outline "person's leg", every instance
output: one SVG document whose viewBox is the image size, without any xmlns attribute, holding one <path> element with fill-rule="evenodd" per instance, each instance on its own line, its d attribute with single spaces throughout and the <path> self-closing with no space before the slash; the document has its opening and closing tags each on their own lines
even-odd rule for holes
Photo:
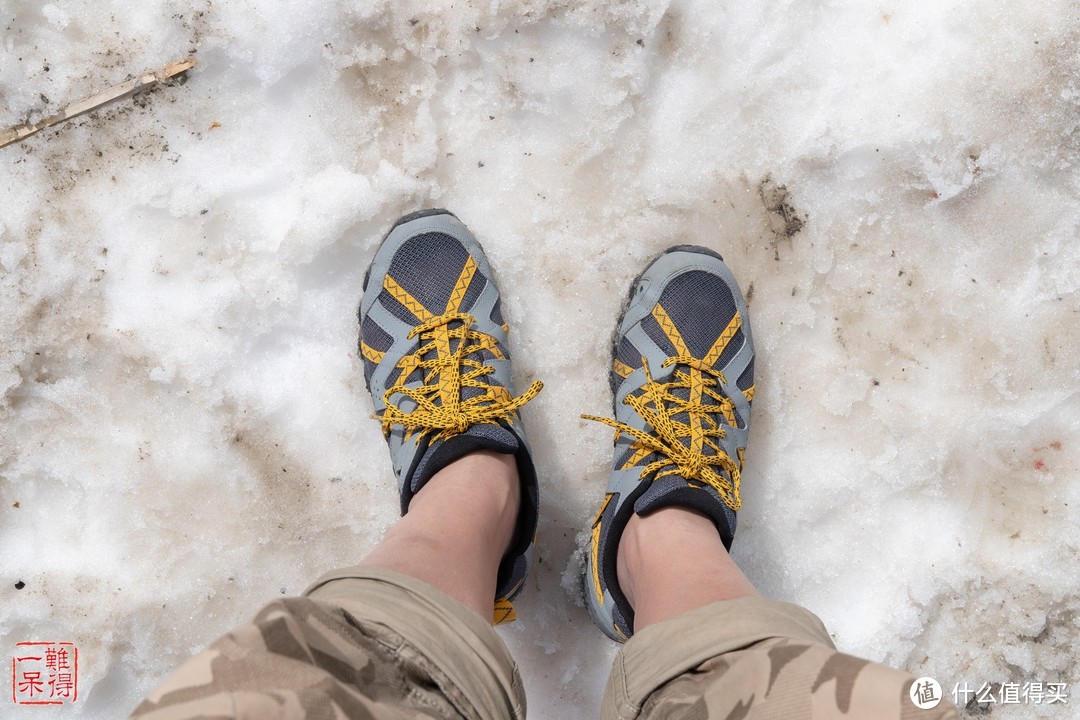
<svg viewBox="0 0 1080 720">
<path fill-rule="evenodd" d="M 625 642 L 609 678 L 602 710 L 604 720 L 648 718 L 859 718 L 956 717 L 956 710 L 946 703 L 922 715 L 907 695 L 914 679 L 910 674 L 836 652 L 821 621 L 803 608 L 761 597 L 729 555 L 740 505 L 741 474 L 754 392 L 754 350 L 745 304 L 732 275 L 718 255 L 703 248 L 678 247 L 657 258 L 635 282 L 616 334 L 611 378 L 616 419 L 593 418 L 617 428 L 613 466 L 604 500 L 595 518 L 584 578 L 587 603 L 595 623 L 611 638 Z"/>
<path fill-rule="evenodd" d="M 364 363 L 364 376 L 391 455 L 404 517 L 362 564 L 405 572 L 445 591 L 485 617 L 503 621 L 514 618 L 510 601 L 521 589 L 532 554 L 538 515 L 538 482 L 519 411 L 543 386 L 535 381 L 524 394 L 514 397 L 508 337 L 509 329 L 502 316 L 499 290 L 482 249 L 467 228 L 445 209 L 410 214 L 398 222 L 379 248 L 368 272 L 360 308 L 360 354 Z"/>
<path fill-rule="evenodd" d="M 634 515 L 629 519 L 618 547 L 617 560 L 617 579 L 634 611 L 634 631 L 638 632 L 647 626 L 714 602 L 758 595 L 756 590 L 728 554 L 712 521 L 700 513 L 681 507 L 667 507 L 645 516 Z"/>
<path fill-rule="evenodd" d="M 266 718 L 301 720 L 318 717 L 339 717 L 381 720 L 458 720 L 463 717 L 490 720 L 524 720 L 525 694 L 513 660 L 489 620 L 434 587 L 412 577 L 378 567 L 357 566 L 330 573 L 300 597 L 274 601 L 263 608 L 252 622 L 227 634 L 172 672 L 130 715 L 139 720 L 184 720 L 207 717 Z"/>
<path fill-rule="evenodd" d="M 763 718 L 821 720 L 882 720 L 908 718 L 954 720 L 960 716 L 944 697 L 933 709 L 919 710 L 909 697 L 916 678 L 906 672 L 836 651 L 822 623 L 804 608 L 761 597 L 745 597 L 709 604 L 642 628 L 620 649 L 605 691 L 601 716 L 605 720 L 642 720 L 688 718 Z"/>
<path fill-rule="evenodd" d="M 415 664 L 422 657 L 419 673 L 413 666 L 414 682 L 423 687 L 425 675 L 465 717 L 524 718 L 525 706 L 523 688 L 512 659 L 500 638 L 492 631 L 492 600 L 496 595 L 498 573 L 513 540 L 521 502 L 521 486 L 517 464 L 513 455 L 483 450 L 467 453 L 436 472 L 412 497 L 406 514 L 389 529 L 381 542 L 356 566 L 335 571 L 320 579 L 304 594 L 341 609 L 355 622 L 394 630 L 395 643 L 413 648 L 407 653 Z"/>
<path fill-rule="evenodd" d="M 606 691 L 602 718 L 613 720 L 723 717 L 864 719 L 903 718 L 957 718 L 956 710 L 946 700 L 933 710 L 919 711 L 908 698 L 914 675 L 836 651 L 822 623 L 802 608 L 761 597 L 731 558 L 710 519 L 683 508 L 665 508 L 644 517 L 635 516 L 627 524 L 618 549 L 618 581 L 634 610 L 634 633 L 619 654 Z"/>
<path fill-rule="evenodd" d="M 496 596 L 497 570 L 511 544 L 521 495 L 516 463 L 512 455 L 481 451 L 464 456 L 437 472 L 412 499 L 408 513 L 397 522 L 361 564 L 389 569 L 421 580 L 449 595 L 486 619 L 491 618 L 492 599 Z"/>
<path fill-rule="evenodd" d="M 348 717 L 402 718 L 409 717 L 451 718 L 462 715 L 501 719 L 525 715 L 521 684 L 505 647 L 489 627 L 498 568 L 512 539 L 520 494 L 516 465 L 512 456 L 481 451 L 466 455 L 437 472 L 413 498 L 409 513 L 396 522 L 360 566 L 335 572 L 308 591 L 308 597 L 278 601 L 264 608 L 251 624 L 234 631 L 185 664 L 142 703 L 132 718 L 166 720 L 215 715 L 304 717 L 304 713 L 340 711 Z M 290 707 L 302 714 L 289 715 Z"/>
<path fill-rule="evenodd" d="M 537 481 L 518 411 L 540 389 L 538 382 L 523 396 L 513 397 L 505 326 L 492 274 L 475 239 L 455 217 L 444 211 L 429 211 L 402 218 L 383 241 L 366 278 L 360 316 L 364 374 L 390 447 L 404 515 L 360 564 L 325 574 L 299 598 L 281 599 L 265 607 L 252 623 L 226 635 L 175 671 L 133 712 L 141 720 L 179 720 L 198 717 L 269 717 L 300 720 L 314 717 L 524 720 L 525 698 L 516 667 L 491 622 L 514 619 L 511 598 L 522 588 L 537 524 Z"/>
</svg>

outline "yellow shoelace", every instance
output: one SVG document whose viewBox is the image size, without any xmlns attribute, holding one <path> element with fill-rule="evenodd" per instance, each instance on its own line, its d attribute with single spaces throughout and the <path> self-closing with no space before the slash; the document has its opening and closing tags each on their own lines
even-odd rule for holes
<svg viewBox="0 0 1080 720">
<path fill-rule="evenodd" d="M 644 432 L 624 423 L 598 416 L 582 415 L 585 419 L 597 421 L 616 429 L 616 441 L 622 432 L 636 439 L 631 447 L 634 451 L 622 468 L 630 468 L 653 452 L 662 457 L 643 468 L 641 478 L 652 475 L 654 480 L 671 475 L 679 475 L 691 483 L 704 483 L 714 488 L 728 507 L 737 512 L 741 507 L 739 466 L 715 441 L 726 437 L 726 429 L 713 418 L 720 414 L 729 426 L 735 427 L 734 403 L 729 398 L 717 391 L 718 383 L 727 383 L 724 375 L 701 360 L 687 354 L 668 358 L 662 367 L 677 366 L 672 381 L 665 383 L 656 381 L 651 375 L 647 361 L 643 360 L 647 380 L 640 394 L 629 395 L 623 400 L 638 413 L 652 429 L 652 433 Z M 673 393 L 677 389 L 688 391 L 688 398 L 682 398 Z M 677 415 L 687 415 L 688 422 L 674 420 Z M 727 470 L 730 480 L 717 470 Z M 686 437 L 690 439 L 689 446 L 682 442 Z"/>
<path fill-rule="evenodd" d="M 475 318 L 469 314 L 456 312 L 432 317 L 414 327 L 409 334 L 409 339 L 420 335 L 421 341 L 416 351 L 399 361 L 400 374 L 397 382 L 384 393 L 385 411 L 373 417 L 380 420 L 384 434 L 389 434 L 394 424 L 406 428 L 406 438 L 417 432 L 434 434 L 432 441 L 444 440 L 459 434 L 474 425 L 484 423 L 511 422 L 511 415 L 536 396 L 544 385 L 536 380 L 526 392 L 515 398 L 506 387 L 489 384 L 487 376 L 495 372 L 494 368 L 470 357 L 486 349 L 500 359 L 505 357 L 492 336 L 473 329 Z M 406 413 L 389 401 L 394 394 L 405 396 L 417 404 L 416 409 Z M 410 388 L 404 384 L 417 368 L 424 372 L 423 386 Z M 483 391 L 463 400 L 462 393 L 466 387 Z M 433 352 L 434 356 L 426 360 L 422 358 Z"/>
</svg>

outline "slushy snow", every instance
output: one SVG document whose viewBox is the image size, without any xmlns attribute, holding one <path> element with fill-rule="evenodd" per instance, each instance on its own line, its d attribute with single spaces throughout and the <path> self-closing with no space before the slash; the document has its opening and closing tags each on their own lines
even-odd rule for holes
<svg viewBox="0 0 1080 720">
<path fill-rule="evenodd" d="M 630 281 L 653 255 L 674 243 L 702 243 L 723 254 L 747 294 L 758 354 L 755 408 L 734 556 L 763 594 L 804 605 L 822 618 L 842 650 L 937 678 L 949 694 L 956 683 L 1080 682 L 1080 483 L 1080 10 L 1073 0 L 894 3 L 670 1 L 383 2 L 8 0 L 0 6 L 0 126 L 40 117 L 130 76 L 194 54 L 200 61 L 185 83 L 153 90 L 0 151 L 0 657 L 25 640 L 73 641 L 80 650 L 80 697 L 64 717 L 121 717 L 172 669 L 272 599 L 298 593 L 323 572 L 359 561 L 398 516 L 393 475 L 355 353 L 361 278 L 381 237 L 399 215 L 426 206 L 450 207 L 484 244 L 504 292 L 519 391 L 539 377 L 547 387 L 524 411 L 541 478 L 540 560 L 517 607 L 521 620 L 500 630 L 522 669 L 533 719 L 594 717 L 615 647 L 590 625 L 579 588 L 581 534 L 595 513 L 610 464 L 611 431 L 578 415 L 610 412 L 608 341 Z M 1071 704 L 994 706 L 995 718 L 1076 717 Z M 3 717 L 38 717 L 41 711 L 4 702 Z"/>
</svg>

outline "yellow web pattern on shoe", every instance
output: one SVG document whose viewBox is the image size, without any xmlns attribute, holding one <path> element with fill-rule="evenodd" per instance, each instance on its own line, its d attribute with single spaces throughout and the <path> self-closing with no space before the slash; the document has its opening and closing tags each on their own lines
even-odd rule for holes
<svg viewBox="0 0 1080 720">
<path fill-rule="evenodd" d="M 641 477 L 655 479 L 678 474 L 690 483 L 703 483 L 714 488 L 728 507 L 735 511 L 741 509 L 741 463 L 732 459 L 717 441 L 726 437 L 726 426 L 734 427 L 736 423 L 734 403 L 718 386 L 728 383 L 725 376 L 713 366 L 741 326 L 741 314 L 736 314 L 702 360 L 693 356 L 675 325 L 661 305 L 657 304 L 651 313 L 674 347 L 677 354 L 666 359 L 662 367 L 676 366 L 671 381 L 664 383 L 653 379 L 647 360 L 641 357 L 646 380 L 640 392 L 626 396 L 624 400 L 653 430 L 649 433 L 612 419 L 589 415 L 581 417 L 606 424 L 616 430 L 615 440 L 624 433 L 633 437 L 632 452 L 621 469 L 632 467 L 654 452 L 662 457 L 642 468 Z M 683 390 L 687 397 L 676 395 L 675 390 Z M 687 422 L 674 419 L 685 414 Z M 717 416 L 724 418 L 724 425 L 716 421 Z"/>
<path fill-rule="evenodd" d="M 491 384 L 487 378 L 496 370 L 475 358 L 485 349 L 499 359 L 506 358 L 495 338 L 474 328 L 476 318 L 460 311 L 460 306 L 477 268 L 471 255 L 460 274 L 444 311 L 436 316 L 387 274 L 382 286 L 420 321 L 409 333 L 408 338 L 420 337 L 418 348 L 398 362 L 399 373 L 396 383 L 385 391 L 383 398 L 386 408 L 374 417 L 380 420 L 384 434 L 389 434 L 395 425 L 404 427 L 408 438 L 414 433 L 433 434 L 432 441 L 444 440 L 459 434 L 475 424 L 505 422 L 512 423 L 512 416 L 544 387 L 540 381 L 535 381 L 526 392 L 515 398 L 506 387 Z M 390 401 L 395 394 L 410 399 L 418 406 L 406 413 Z M 406 381 L 418 368 L 423 374 L 423 383 L 417 387 L 406 387 Z M 462 395 L 466 387 L 481 391 L 462 401 Z"/>
<path fill-rule="evenodd" d="M 734 511 L 741 509 L 739 466 L 715 441 L 726 437 L 726 429 L 714 419 L 714 415 L 722 415 L 729 425 L 734 426 L 734 406 L 730 399 L 715 389 L 719 383 L 727 383 L 723 374 L 690 355 L 669 357 L 662 366 L 684 366 L 686 370 L 676 368 L 672 382 L 663 383 L 652 378 L 647 360 L 643 360 L 647 380 L 639 394 L 629 395 L 622 401 L 638 413 L 653 430 L 649 433 L 613 419 L 589 415 L 581 417 L 608 425 L 616 430 L 616 439 L 624 433 L 634 438 L 631 448 L 638 460 L 655 452 L 662 457 L 642 468 L 641 478 L 650 477 L 654 480 L 671 475 L 678 475 L 690 482 L 696 481 L 713 487 L 726 505 Z M 690 390 L 690 398 L 684 399 L 673 393 L 677 389 Z M 687 415 L 689 422 L 675 420 L 676 415 Z M 681 441 L 690 438 L 689 447 Z M 718 469 L 729 473 L 726 478 Z"/>
</svg>

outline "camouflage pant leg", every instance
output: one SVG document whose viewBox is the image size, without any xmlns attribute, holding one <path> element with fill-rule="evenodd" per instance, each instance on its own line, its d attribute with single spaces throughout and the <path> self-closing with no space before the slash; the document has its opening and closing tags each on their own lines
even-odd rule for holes
<svg viewBox="0 0 1080 720">
<path fill-rule="evenodd" d="M 367 720 L 445 719 L 524 720 L 525 704 L 522 682 L 502 640 L 488 623 L 458 602 L 418 580 L 386 570 L 356 566 L 325 575 L 301 597 L 274 601 L 262 609 L 252 623 L 227 634 L 180 667 L 140 704 L 131 717 L 138 720 L 187 720 L 195 718 L 247 718 L 293 720 L 360 718 Z"/>
<path fill-rule="evenodd" d="M 959 718 L 955 708 L 945 700 L 933 710 L 918 710 L 908 695 L 914 677 L 908 673 L 837 652 L 819 618 L 797 606 L 763 598 L 744 598 L 710 605 L 648 627 L 633 636 L 619 654 L 607 684 L 601 716 L 605 720 L 706 720 L 710 718 L 800 720 L 814 719 L 919 720 Z"/>
</svg>

